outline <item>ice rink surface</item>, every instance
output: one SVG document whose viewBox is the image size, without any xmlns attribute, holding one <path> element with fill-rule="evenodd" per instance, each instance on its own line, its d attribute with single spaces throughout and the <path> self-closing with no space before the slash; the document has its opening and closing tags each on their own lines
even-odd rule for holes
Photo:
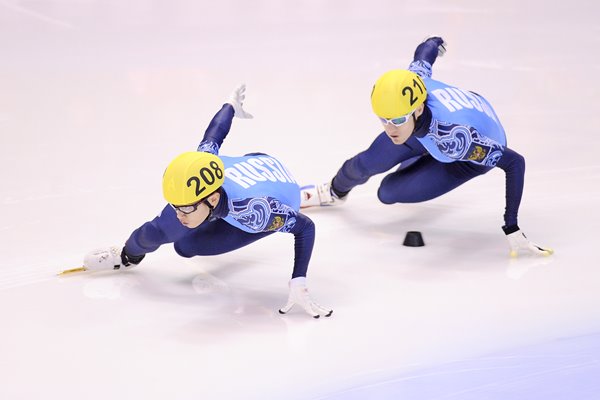
<svg viewBox="0 0 600 400">
<path fill-rule="evenodd" d="M 600 3 L 593 1 L 340 1 L 234 1 L 0 0 L 0 247 L 0 399 L 432 399 L 600 399 L 600 267 L 598 260 L 600 180 L 599 148 Z M 210 119 L 240 81 L 248 85 L 246 105 L 254 120 L 236 120 L 220 154 L 239 155 L 259 150 L 280 157 L 301 184 L 329 180 L 345 160 L 365 148 L 382 129 L 370 108 L 369 93 L 376 78 L 390 68 L 407 68 L 417 43 L 432 33 L 445 37 L 449 52 L 434 65 L 434 78 L 483 94 L 492 102 L 507 131 L 509 146 L 527 157 L 526 183 L 519 224 L 533 242 L 556 249 L 553 257 L 510 259 L 501 226 L 504 203 L 504 173 L 497 169 L 431 202 L 386 206 L 375 197 L 381 175 L 354 189 L 343 208 L 307 210 L 317 227 L 317 239 L 309 271 L 309 287 L 316 301 L 335 310 L 332 318 L 314 320 L 298 310 L 281 317 L 276 310 L 286 302 L 293 260 L 293 236 L 273 235 L 239 251 L 216 257 L 182 259 L 168 245 L 149 255 L 137 269 L 122 273 L 101 273 L 56 277 L 58 271 L 79 266 L 85 253 L 94 248 L 123 243 L 131 232 L 162 209 L 161 177 L 166 164 L 181 151 L 195 150 Z M 422 231 L 427 246 L 421 248 L 402 247 L 403 236 L 410 230 Z"/>
</svg>

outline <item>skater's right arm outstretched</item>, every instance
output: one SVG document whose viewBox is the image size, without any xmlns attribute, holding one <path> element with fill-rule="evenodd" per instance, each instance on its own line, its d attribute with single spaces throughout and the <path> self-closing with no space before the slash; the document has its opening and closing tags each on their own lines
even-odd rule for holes
<svg viewBox="0 0 600 400">
<path fill-rule="evenodd" d="M 221 146 L 231 127 L 233 117 L 245 119 L 254 117 L 243 109 L 243 103 L 245 99 L 245 85 L 243 84 L 236 88 L 222 108 L 215 114 L 206 130 L 203 138 L 197 149 L 199 151 L 203 151 L 218 155 Z"/>
<path fill-rule="evenodd" d="M 432 67 L 438 56 L 442 57 L 445 53 L 447 44 L 442 37 L 429 37 L 416 47 L 413 59 L 408 69 L 409 70 L 417 74 L 423 78 L 430 78 L 432 75 Z"/>
</svg>

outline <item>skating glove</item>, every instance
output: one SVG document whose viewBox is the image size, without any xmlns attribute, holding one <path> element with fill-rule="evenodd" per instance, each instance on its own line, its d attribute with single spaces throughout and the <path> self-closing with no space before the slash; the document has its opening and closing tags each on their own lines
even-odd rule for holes
<svg viewBox="0 0 600 400">
<path fill-rule="evenodd" d="M 531 242 L 520 229 L 517 225 L 503 226 L 502 228 L 508 240 L 510 248 L 510 257 L 516 257 L 524 252 L 527 252 L 531 254 L 538 255 L 548 256 L 554 253 L 554 250 L 547 248 L 543 248 Z"/>
<path fill-rule="evenodd" d="M 249 119 L 254 118 L 251 114 L 247 112 L 243 109 L 243 103 L 245 99 L 245 92 L 246 88 L 245 84 L 242 84 L 234 90 L 227 102 L 233 106 L 235 112 L 234 116 L 238 118 Z"/>
<path fill-rule="evenodd" d="M 314 318 L 318 318 L 322 315 L 329 318 L 334 311 L 321 306 L 310 297 L 306 284 L 306 277 L 298 277 L 290 280 L 289 285 L 290 290 L 287 304 L 279 310 L 279 314 L 286 314 L 297 304 L 303 308 L 306 312 Z"/>
</svg>

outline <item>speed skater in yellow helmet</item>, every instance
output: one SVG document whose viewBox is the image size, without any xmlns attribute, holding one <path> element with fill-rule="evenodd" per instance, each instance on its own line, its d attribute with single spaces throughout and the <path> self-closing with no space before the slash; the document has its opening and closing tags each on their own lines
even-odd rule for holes
<svg viewBox="0 0 600 400">
<path fill-rule="evenodd" d="M 217 156 L 211 153 L 194 151 L 183 153 L 173 159 L 167 167 L 163 176 L 163 195 L 167 202 L 177 206 L 188 205 L 196 203 L 210 195 L 219 189 L 224 184 L 224 165 L 221 159 Z"/>
<path fill-rule="evenodd" d="M 376 82 L 373 88 L 371 96 L 371 102 L 373 111 L 378 117 L 386 119 L 392 119 L 408 115 L 425 102 L 427 95 L 427 91 L 425 85 L 420 77 L 416 74 L 408 70 L 396 69 L 384 73 Z"/>
</svg>

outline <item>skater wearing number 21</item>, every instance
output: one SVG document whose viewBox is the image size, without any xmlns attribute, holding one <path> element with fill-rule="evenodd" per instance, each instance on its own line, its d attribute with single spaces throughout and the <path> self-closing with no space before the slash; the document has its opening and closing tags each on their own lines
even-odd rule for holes
<svg viewBox="0 0 600 400">
<path fill-rule="evenodd" d="M 140 263 L 147 253 L 153 252 L 163 244 L 173 243 L 176 252 L 183 257 L 215 255 L 233 251 L 277 232 L 292 233 L 295 238 L 295 255 L 293 271 L 289 286 L 288 302 L 278 311 L 285 315 L 296 303 L 313 317 L 330 316 L 333 311 L 317 304 L 309 295 L 306 284 L 306 275 L 314 243 L 315 229 L 313 222 L 306 216 L 298 212 L 300 203 L 300 188 L 290 173 L 278 159 L 262 153 L 254 153 L 241 157 L 218 156 L 218 152 L 231 127 L 233 117 L 252 118 L 243 108 L 245 86 L 236 89 L 229 100 L 213 118 L 197 150 L 180 154 L 166 168 L 162 182 L 163 195 L 168 203 L 156 218 L 144 224 L 133 232 L 122 247 L 116 246 L 95 250 L 85 256 L 84 265 L 85 270 L 121 270 L 131 268 Z"/>
<path fill-rule="evenodd" d="M 441 37 L 431 37 L 418 46 L 408 70 L 392 70 L 385 73 L 375 82 L 371 95 L 371 105 L 384 130 L 375 139 L 368 149 L 347 160 L 330 182 L 303 187 L 301 207 L 322 206 L 334 206 L 344 203 L 351 189 L 366 182 L 371 176 L 385 172 L 400 164 L 398 168 L 384 177 L 378 191 L 379 200 L 385 204 L 422 202 L 445 194 L 473 178 L 484 174 L 496 167 L 502 169 L 506 176 L 506 203 L 503 230 L 508 240 L 511 257 L 523 252 L 538 255 L 551 255 L 553 250 L 536 245 L 529 240 L 519 228 L 517 216 L 523 192 L 525 165 L 524 157 L 508 147 L 504 130 L 496 114 L 486 99 L 477 93 L 460 89 L 432 79 L 432 67 L 438 55 L 443 55 L 447 45 Z"/>
</svg>

